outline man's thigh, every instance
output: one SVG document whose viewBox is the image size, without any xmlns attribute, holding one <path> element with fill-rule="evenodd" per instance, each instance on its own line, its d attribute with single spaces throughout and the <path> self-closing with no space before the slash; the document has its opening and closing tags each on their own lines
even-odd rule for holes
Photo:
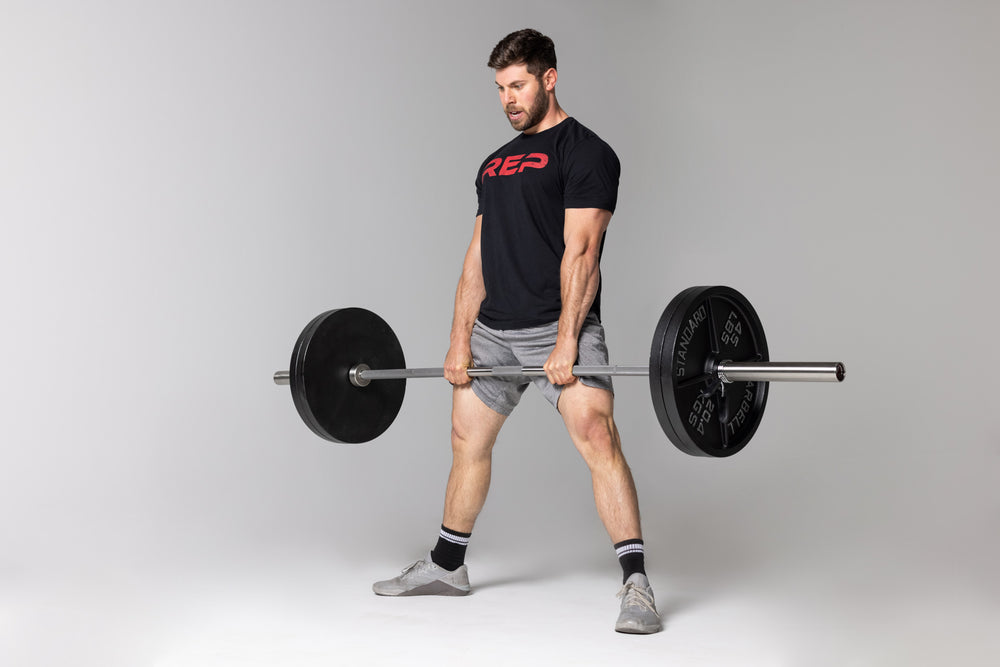
<svg viewBox="0 0 1000 667">
<path fill-rule="evenodd" d="M 563 387 L 558 406 L 560 413 L 567 425 L 577 425 L 584 426 L 591 422 L 613 424 L 614 396 L 609 390 L 587 385 L 578 381 Z"/>
<path fill-rule="evenodd" d="M 455 446 L 461 445 L 468 453 L 485 452 L 491 449 L 502 426 L 507 417 L 493 410 L 480 399 L 473 390 L 471 384 L 454 387 L 453 394 L 452 424 L 453 434 L 457 440 Z"/>
</svg>

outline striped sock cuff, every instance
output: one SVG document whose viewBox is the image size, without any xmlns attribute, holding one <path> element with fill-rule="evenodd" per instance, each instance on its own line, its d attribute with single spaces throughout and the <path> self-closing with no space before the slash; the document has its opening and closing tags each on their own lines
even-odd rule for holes
<svg viewBox="0 0 1000 667">
<path fill-rule="evenodd" d="M 440 530 L 439 537 L 453 544 L 461 546 L 467 546 L 471 537 L 471 533 L 463 533 L 449 529 L 442 525 Z"/>
<path fill-rule="evenodd" d="M 644 554 L 644 544 L 642 539 L 630 539 L 615 544 L 614 547 L 619 558 L 627 554 Z"/>
</svg>

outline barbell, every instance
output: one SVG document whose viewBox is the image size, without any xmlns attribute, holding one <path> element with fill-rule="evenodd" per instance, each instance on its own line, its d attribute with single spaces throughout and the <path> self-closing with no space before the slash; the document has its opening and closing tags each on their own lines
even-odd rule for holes
<svg viewBox="0 0 1000 667">
<path fill-rule="evenodd" d="M 667 438 L 682 451 L 697 456 L 726 457 L 741 451 L 755 434 L 763 415 L 770 381 L 837 382 L 845 380 L 845 365 L 840 362 L 770 362 L 765 335 L 757 312 L 741 293 L 725 285 L 686 288 L 671 300 L 660 317 L 653 336 L 648 365 L 574 366 L 575 376 L 648 376 L 654 412 Z M 319 437 L 338 443 L 365 443 L 381 435 L 394 421 L 402 405 L 407 379 L 443 377 L 443 368 L 406 368 L 402 348 L 393 330 L 381 317 L 363 308 L 342 308 L 321 313 L 304 328 L 293 348 L 289 370 L 274 373 L 275 384 L 289 385 L 296 410 L 307 426 Z M 526 377 L 546 375 L 542 367 L 495 366 L 467 368 L 470 377 Z"/>
</svg>

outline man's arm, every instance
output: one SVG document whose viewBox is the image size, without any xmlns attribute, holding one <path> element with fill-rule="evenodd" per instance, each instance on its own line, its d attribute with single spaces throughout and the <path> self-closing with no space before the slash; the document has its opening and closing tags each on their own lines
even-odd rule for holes
<svg viewBox="0 0 1000 667">
<path fill-rule="evenodd" d="M 454 315 L 450 338 L 450 345 L 444 364 L 445 378 L 451 383 L 457 385 L 466 384 L 472 380 L 464 370 L 472 365 L 471 344 L 471 333 L 482 302 L 485 297 L 485 289 L 482 271 L 481 249 L 480 245 L 482 216 L 476 218 L 473 237 L 465 256 L 462 272 L 456 293 Z"/>
<path fill-rule="evenodd" d="M 572 374 L 572 367 L 577 361 L 579 336 L 583 324 L 597 294 L 600 281 L 599 263 L 601 242 L 612 216 L 611 212 L 603 209 L 565 209 L 564 232 L 565 250 L 561 265 L 561 308 L 556 346 L 544 366 L 549 382 L 561 385 L 569 384 L 577 380 Z"/>
</svg>

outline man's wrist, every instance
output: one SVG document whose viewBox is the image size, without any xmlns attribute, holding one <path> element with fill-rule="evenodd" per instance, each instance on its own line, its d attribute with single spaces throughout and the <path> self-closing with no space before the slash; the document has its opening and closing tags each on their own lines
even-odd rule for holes
<svg viewBox="0 0 1000 667">
<path fill-rule="evenodd" d="M 470 348 L 471 332 L 471 326 L 470 329 L 466 331 L 462 330 L 457 332 L 453 330 L 450 336 L 450 345 L 453 347 L 463 347 Z"/>
<path fill-rule="evenodd" d="M 579 330 L 573 332 L 572 328 L 560 325 L 557 332 L 556 343 L 558 345 L 563 345 L 571 343 L 575 344 L 579 338 Z"/>
</svg>

